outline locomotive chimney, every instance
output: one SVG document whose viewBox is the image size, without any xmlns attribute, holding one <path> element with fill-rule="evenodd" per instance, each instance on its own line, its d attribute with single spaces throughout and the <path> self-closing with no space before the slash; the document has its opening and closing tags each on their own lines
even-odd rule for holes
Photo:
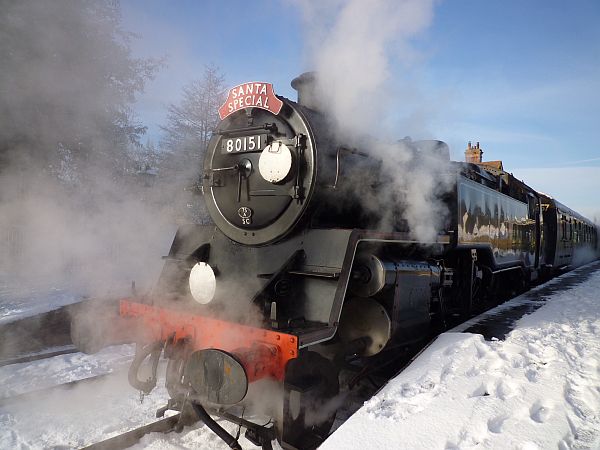
<svg viewBox="0 0 600 450">
<path fill-rule="evenodd" d="M 297 101 L 299 104 L 308 108 L 318 110 L 318 97 L 316 91 L 316 72 L 306 72 L 292 80 L 291 85 L 298 93 L 298 97 Z"/>
</svg>

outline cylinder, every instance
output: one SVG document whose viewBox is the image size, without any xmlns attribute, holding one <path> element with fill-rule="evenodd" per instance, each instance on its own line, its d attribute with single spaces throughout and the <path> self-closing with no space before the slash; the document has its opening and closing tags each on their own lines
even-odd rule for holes
<svg viewBox="0 0 600 450">
<path fill-rule="evenodd" d="M 353 279 L 348 288 L 354 295 L 367 298 L 375 295 L 382 291 L 386 285 L 394 285 L 396 277 L 396 268 L 393 262 L 384 260 L 373 254 L 362 254 L 357 256 L 354 264 L 353 273 Z"/>
</svg>

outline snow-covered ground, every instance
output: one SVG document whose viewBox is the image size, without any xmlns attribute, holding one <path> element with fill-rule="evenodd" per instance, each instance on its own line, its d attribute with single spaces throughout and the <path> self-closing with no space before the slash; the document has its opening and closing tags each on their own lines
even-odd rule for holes
<svg viewBox="0 0 600 450">
<path fill-rule="evenodd" d="M 515 329 L 502 341 L 486 341 L 479 335 L 460 333 L 444 333 L 405 370 L 340 427 L 322 446 L 322 450 L 379 448 L 384 449 L 508 449 L 534 450 L 539 449 L 600 449 L 600 264 L 594 263 L 597 269 L 586 282 L 551 296 L 543 307 L 518 321 Z M 561 279 L 552 282 L 560 284 Z"/>
<path fill-rule="evenodd" d="M 133 357 L 135 349 L 133 345 L 120 345 L 107 348 L 93 355 L 88 355 L 81 353 L 73 353 L 45 359 L 0 367 L 0 401 L 5 398 L 55 386 L 60 384 L 115 372 L 121 370 L 126 370 Z"/>
<path fill-rule="evenodd" d="M 95 355 L 72 354 L 60 356 L 46 360 L 0 367 L 0 449 L 69 449 L 81 448 L 155 421 L 155 410 L 165 405 L 168 397 L 163 378 L 159 379 L 157 387 L 151 394 L 141 399 L 139 393 L 128 385 L 126 368 L 132 357 L 133 346 L 123 345 L 108 348 Z M 133 449 L 180 449 L 184 448 L 214 450 L 229 448 L 206 427 L 201 424 L 185 428 L 181 434 L 173 433 L 167 435 L 155 433 L 145 437 Z M 60 387 L 36 396 L 27 397 L 24 401 L 2 404 L 2 399 L 79 379 L 83 379 L 107 373 L 106 377 L 69 387 Z M 230 423 L 221 424 L 234 435 L 238 429 Z M 242 437 L 239 443 L 246 449 L 254 446 Z M 161 363 L 159 373 L 164 373 L 167 364 Z"/>
<path fill-rule="evenodd" d="M 551 294 L 541 308 L 518 321 L 516 328 L 502 341 L 486 341 L 479 335 L 464 333 L 444 333 L 407 368 L 346 422 L 322 445 L 322 449 L 523 449 L 600 449 L 600 261 L 591 266 L 595 270 L 587 280 L 569 289 Z M 59 356 L 46 360 L 0 367 L 0 398 L 102 373 L 111 373 L 100 380 L 67 389 L 54 390 L 49 394 L 24 402 L 0 405 L 0 449 L 75 448 L 90 444 L 153 421 L 156 409 L 165 403 L 168 394 L 161 385 L 140 403 L 139 394 L 129 387 L 124 369 L 132 351 L 131 346 L 116 346 L 92 356 L 77 354 Z M 204 426 L 198 425 L 186 428 L 181 434 L 150 434 L 134 448 L 170 449 L 193 448 L 214 450 L 229 448 Z M 242 437 L 240 443 L 244 449 L 256 448 Z M 222 424 L 234 434 L 237 428 L 230 424 Z M 552 282 L 560 285 L 560 278 Z"/>
</svg>

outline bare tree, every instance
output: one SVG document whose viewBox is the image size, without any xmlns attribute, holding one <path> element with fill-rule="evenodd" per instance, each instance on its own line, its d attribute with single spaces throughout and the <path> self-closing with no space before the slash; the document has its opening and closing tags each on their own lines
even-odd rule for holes
<svg viewBox="0 0 600 450">
<path fill-rule="evenodd" d="M 119 0 L 55 0 L 51 2 L 42 2 L 35 0 L 3 0 L 0 18 L 0 59 L 2 66 L 0 73 L 0 172 L 10 166 L 28 167 L 35 166 L 47 173 L 74 179 L 88 167 L 111 169 L 122 167 L 122 160 L 131 141 L 137 144 L 146 128 L 134 118 L 131 107 L 137 94 L 141 92 L 146 81 L 153 76 L 161 63 L 157 60 L 136 58 L 131 55 L 130 43 L 133 36 L 122 28 Z"/>
<path fill-rule="evenodd" d="M 164 154 L 159 170 L 159 183 L 163 192 L 170 190 L 177 201 L 171 203 L 178 222 L 206 222 L 208 216 L 205 210 L 203 202 L 196 189 L 202 168 L 202 160 L 209 141 L 219 121 L 218 110 L 225 99 L 224 77 L 219 68 L 211 65 L 206 67 L 202 78 L 191 82 L 183 88 L 181 102 L 169 105 L 166 124 L 161 127 L 165 134 L 160 144 Z"/>
<path fill-rule="evenodd" d="M 183 88 L 181 102 L 177 104 L 172 104 L 168 107 L 167 124 L 161 127 L 165 134 L 162 143 L 163 148 L 172 153 L 183 165 L 194 164 L 199 164 L 213 132 L 219 121 L 218 110 L 224 100 L 225 91 L 224 84 L 224 77 L 219 68 L 211 65 L 206 67 L 202 78 L 191 82 Z"/>
</svg>

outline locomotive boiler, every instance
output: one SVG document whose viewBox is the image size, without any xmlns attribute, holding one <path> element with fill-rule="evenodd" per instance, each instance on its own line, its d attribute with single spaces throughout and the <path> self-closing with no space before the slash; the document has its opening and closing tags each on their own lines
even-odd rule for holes
<svg viewBox="0 0 600 450">
<path fill-rule="evenodd" d="M 222 119 L 208 146 L 199 184 L 213 224 L 181 226 L 177 232 L 156 287 L 150 296 L 120 301 L 120 315 L 138 331 L 136 356 L 129 371 L 129 382 L 143 393 L 154 389 L 159 356 L 167 357 L 166 384 L 170 397 L 166 409 L 193 410 L 233 448 L 240 448 L 235 439 L 213 421 L 206 409 L 247 427 L 250 439 L 266 448 L 275 436 L 284 448 L 314 448 L 326 437 L 335 417 L 335 399 L 340 391 L 339 368 L 353 366 L 362 376 L 399 357 L 403 349 L 428 339 L 432 332 L 544 279 L 598 256 L 597 230 L 593 223 L 543 193 L 538 193 L 503 170 L 501 164 L 482 163 L 479 145 L 467 148 L 468 163 L 450 161 L 448 147 L 444 142 L 401 140 L 387 146 L 408 155 L 406 164 L 390 169 L 390 161 L 370 149 L 367 141 L 343 142 L 329 117 L 320 112 L 311 74 L 304 74 L 291 83 L 299 92 L 299 102 L 276 96 L 270 83 L 252 82 L 233 87 L 219 112 Z M 389 194 L 394 177 L 419 164 L 424 157 L 442 161 L 427 176 L 451 181 L 437 200 L 446 211 L 438 231 L 426 239 L 418 238 L 406 220 L 402 192 Z M 273 420 L 264 427 L 243 418 L 244 407 L 266 396 L 275 399 L 262 409 Z M 153 372 L 149 379 L 140 379 L 140 365 L 150 359 Z"/>
</svg>

